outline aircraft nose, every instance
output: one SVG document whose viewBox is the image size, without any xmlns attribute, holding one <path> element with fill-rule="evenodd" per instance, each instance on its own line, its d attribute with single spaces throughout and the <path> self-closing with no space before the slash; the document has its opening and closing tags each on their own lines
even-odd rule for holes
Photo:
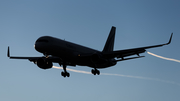
<svg viewBox="0 0 180 101">
<path fill-rule="evenodd" d="M 36 42 L 34 45 L 34 47 L 38 52 L 40 50 L 40 46 L 39 43 Z"/>
<path fill-rule="evenodd" d="M 35 43 L 34 46 L 34 47 L 37 51 L 42 52 L 43 51 L 44 43 L 45 42 L 40 42 L 42 41 L 38 39 Z"/>
<path fill-rule="evenodd" d="M 50 37 L 46 36 L 44 36 L 39 38 L 38 38 L 35 43 L 34 47 L 37 51 L 42 53 L 48 51 L 49 46 L 50 42 Z"/>
<path fill-rule="evenodd" d="M 34 46 L 35 50 L 39 52 L 44 53 L 46 50 L 46 45 L 43 43 L 36 42 Z"/>
</svg>

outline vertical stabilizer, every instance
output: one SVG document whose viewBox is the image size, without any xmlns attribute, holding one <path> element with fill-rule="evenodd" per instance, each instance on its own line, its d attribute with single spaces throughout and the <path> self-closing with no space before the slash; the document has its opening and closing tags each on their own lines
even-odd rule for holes
<svg viewBox="0 0 180 101">
<path fill-rule="evenodd" d="M 103 52 L 113 51 L 114 47 L 114 43 L 115 35 L 116 27 L 112 26 L 111 30 L 107 39 L 106 43 L 104 47 Z"/>
</svg>

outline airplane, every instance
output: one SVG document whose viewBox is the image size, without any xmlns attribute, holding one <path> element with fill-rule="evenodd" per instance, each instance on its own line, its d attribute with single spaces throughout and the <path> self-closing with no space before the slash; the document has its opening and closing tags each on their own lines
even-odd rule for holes
<svg viewBox="0 0 180 101">
<path fill-rule="evenodd" d="M 146 52 L 146 49 L 152 48 L 159 47 L 170 44 L 171 42 L 172 37 L 173 33 L 171 35 L 168 43 L 143 47 L 129 49 L 119 50 L 114 51 L 114 43 L 115 37 L 116 27 L 112 26 L 104 47 L 102 51 L 100 51 L 90 48 L 80 45 L 50 36 L 43 36 L 37 39 L 34 46 L 35 50 L 41 53 L 45 56 L 39 57 L 22 57 L 10 56 L 10 49 L 8 45 L 8 47 L 7 56 L 11 59 L 27 59 L 30 61 L 36 63 L 39 68 L 44 69 L 48 69 L 52 68 L 54 62 L 55 63 L 59 63 L 60 66 L 63 65 L 63 70 L 60 74 L 64 77 L 70 77 L 70 74 L 67 72 L 66 67 L 69 66 L 77 66 L 75 65 L 83 66 L 87 66 L 92 68 L 91 73 L 95 75 L 100 75 L 100 71 L 97 69 L 107 68 L 113 66 L 117 64 L 117 62 L 127 60 L 145 57 L 138 54 Z M 127 56 L 138 55 L 135 57 L 129 57 Z"/>
</svg>

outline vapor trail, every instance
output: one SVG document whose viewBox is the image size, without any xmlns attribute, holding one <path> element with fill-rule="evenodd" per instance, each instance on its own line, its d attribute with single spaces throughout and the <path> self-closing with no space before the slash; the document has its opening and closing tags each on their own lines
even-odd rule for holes
<svg viewBox="0 0 180 101">
<path fill-rule="evenodd" d="M 123 77 L 134 78 L 139 79 L 150 80 L 162 82 L 166 83 L 173 84 L 180 86 L 180 83 L 177 83 L 173 81 L 162 80 L 157 78 L 151 78 L 139 76 L 135 76 L 127 75 L 117 74 L 105 73 L 101 73 L 101 75 L 105 75 L 109 76 L 107 75 L 114 76 L 118 76 Z M 90 74 L 92 75 L 91 72 L 84 71 L 71 69 L 67 68 L 68 71 L 76 72 L 77 73 Z M 64 69 L 61 67 L 53 66 L 53 68 L 60 69 Z"/>
<path fill-rule="evenodd" d="M 156 57 L 163 59 L 172 61 L 177 62 L 179 62 L 180 64 L 180 60 L 169 58 L 163 57 L 150 52 L 146 52 L 149 54 Z"/>
</svg>

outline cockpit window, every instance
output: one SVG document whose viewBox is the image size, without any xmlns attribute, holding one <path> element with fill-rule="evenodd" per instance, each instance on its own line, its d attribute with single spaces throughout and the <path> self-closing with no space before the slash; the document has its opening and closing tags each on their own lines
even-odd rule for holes
<svg viewBox="0 0 180 101">
<path fill-rule="evenodd" d="M 48 40 L 44 39 L 40 39 L 36 41 L 39 42 L 47 42 L 45 43 L 50 42 Z"/>
</svg>

